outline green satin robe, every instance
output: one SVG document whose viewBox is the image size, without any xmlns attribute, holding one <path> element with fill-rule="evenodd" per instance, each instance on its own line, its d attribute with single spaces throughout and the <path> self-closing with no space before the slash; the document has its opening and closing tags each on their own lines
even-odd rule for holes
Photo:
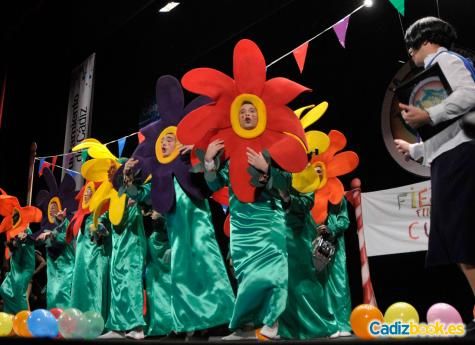
<svg viewBox="0 0 475 345">
<path fill-rule="evenodd" d="M 254 203 L 244 203 L 238 200 L 233 191 L 228 178 L 228 162 L 216 173 L 216 178 L 212 179 L 206 174 L 207 183 L 212 190 L 217 190 L 226 185 L 229 185 L 230 207 L 230 251 L 236 278 L 238 282 L 238 290 L 229 329 L 237 329 L 252 323 L 256 328 L 262 325 L 272 326 L 277 320 L 286 307 L 287 299 L 288 271 L 286 239 L 286 228 L 284 218 L 284 212 L 280 199 L 272 195 L 264 187 Z M 270 171 L 271 181 L 276 178 L 279 170 L 271 167 Z"/>
<path fill-rule="evenodd" d="M 10 269 L 0 287 L 0 294 L 4 303 L 3 312 L 14 315 L 23 310 L 28 310 L 27 296 L 26 294 L 29 282 L 31 281 L 35 268 L 35 250 L 33 240 L 28 239 L 11 253 L 10 262 Z M 28 227 L 25 231 L 29 235 L 31 235 L 31 231 Z"/>
<path fill-rule="evenodd" d="M 111 232 L 112 238 L 112 251 L 110 265 L 110 310 L 105 327 L 109 330 L 120 331 L 126 331 L 138 328 L 142 328 L 146 325 L 143 314 L 144 304 L 144 291 L 143 274 L 145 267 L 145 260 L 147 243 L 144 230 L 143 217 L 139 203 L 144 202 L 150 193 L 150 184 L 138 187 L 137 201 L 128 199 L 122 220 L 120 224 L 113 227 L 109 220 L 108 212 L 100 217 L 100 221 Z"/>
<path fill-rule="evenodd" d="M 327 268 L 328 272 L 328 291 L 327 295 L 332 306 L 338 325 L 338 330 L 351 332 L 351 326 L 349 321 L 351 312 L 351 297 L 347 270 L 346 259 L 344 231 L 348 228 L 350 223 L 347 210 L 347 202 L 344 198 L 340 206 L 333 206 L 329 205 L 329 215 L 327 221 L 327 228 L 333 235 L 337 237 L 337 248 L 333 259 Z"/>
<path fill-rule="evenodd" d="M 155 336 L 166 335 L 173 330 L 173 321 L 171 311 L 171 285 L 170 262 L 170 246 L 166 228 L 165 221 L 162 217 L 162 222 L 154 222 L 154 228 L 152 233 L 147 240 L 147 254 L 145 279 L 146 283 L 147 309 L 146 319 L 147 325 L 146 335 L 150 336 Z"/>
<path fill-rule="evenodd" d="M 174 178 L 176 201 L 174 208 L 164 216 L 166 219 L 168 235 L 171 247 L 171 307 L 174 326 L 174 331 L 181 332 L 206 329 L 212 327 L 228 323 L 231 317 L 234 301 L 234 296 L 219 248 L 216 240 L 208 201 L 191 199 L 183 190 L 176 179 Z"/>
<path fill-rule="evenodd" d="M 69 222 L 66 218 L 62 223 L 52 230 L 52 236 L 45 240 L 47 256 L 47 309 L 58 308 L 65 309 L 71 307 L 71 290 L 75 260 L 74 242 L 66 243 L 66 232 Z"/>
<path fill-rule="evenodd" d="M 99 244 L 93 242 L 91 238 L 90 227 L 93 221 L 92 214 L 85 218 L 77 237 L 76 244 L 75 260 L 71 293 L 71 307 L 76 308 L 83 312 L 94 311 L 101 314 L 105 322 L 107 318 L 109 311 L 110 288 L 109 281 L 109 270 L 111 251 L 111 236 L 104 236 Z"/>
<path fill-rule="evenodd" d="M 283 338 L 294 339 L 308 339 L 329 336 L 339 330 L 334 313 L 333 304 L 330 303 L 328 295 L 328 271 L 317 272 L 312 261 L 312 241 L 316 238 L 315 223 L 310 213 L 314 199 L 313 193 L 301 194 L 292 189 L 286 216 L 287 233 L 287 243 L 289 270 L 288 302 L 286 309 L 279 319 L 279 333 Z"/>
</svg>

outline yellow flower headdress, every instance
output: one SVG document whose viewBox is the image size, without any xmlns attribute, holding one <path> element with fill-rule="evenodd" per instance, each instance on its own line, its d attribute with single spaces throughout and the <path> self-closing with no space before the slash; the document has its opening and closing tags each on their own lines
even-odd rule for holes
<svg viewBox="0 0 475 345">
<path fill-rule="evenodd" d="M 100 186 L 95 192 L 89 202 L 89 209 L 94 215 L 94 228 L 97 228 L 98 217 L 103 206 L 107 201 L 110 201 L 109 208 L 109 218 L 112 224 L 116 225 L 120 224 L 124 214 L 126 197 L 125 193 L 119 196 L 117 190 L 114 189 L 112 182 L 109 176 L 111 169 L 116 170 L 122 165 L 119 159 L 110 152 L 108 148 L 97 140 L 92 138 L 89 138 L 84 140 L 72 149 L 74 151 L 87 150 L 88 155 L 92 158 L 84 163 L 81 168 L 81 174 L 86 180 L 96 182 L 102 182 Z"/>
</svg>

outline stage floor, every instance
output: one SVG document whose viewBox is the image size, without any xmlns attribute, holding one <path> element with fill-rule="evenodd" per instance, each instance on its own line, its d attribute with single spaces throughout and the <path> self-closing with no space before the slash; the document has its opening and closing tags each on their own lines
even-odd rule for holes
<svg viewBox="0 0 475 345">
<path fill-rule="evenodd" d="M 211 337 L 208 339 L 186 341 L 182 339 L 172 340 L 174 341 L 157 338 L 148 338 L 141 340 L 121 339 L 105 340 L 101 339 L 89 340 L 69 340 L 61 339 L 57 340 L 51 339 L 4 337 L 0 339 L 0 344 L 11 344 L 15 345 L 24 344 L 50 344 L 52 343 L 78 345 L 92 344 L 99 344 L 112 345 L 119 344 L 123 345 L 128 344 L 138 344 L 143 343 L 148 345 L 157 343 L 162 344 L 175 344 L 179 343 L 194 344 L 202 344 L 206 343 L 217 344 L 249 344 L 259 342 L 254 340 L 240 341 L 223 341 L 218 337 Z M 370 341 L 366 341 L 355 337 L 344 337 L 335 339 L 321 338 L 303 341 L 293 340 L 288 340 L 272 341 L 272 343 L 307 344 L 331 344 L 335 345 L 340 344 L 346 345 L 353 344 L 409 344 L 465 344 L 474 343 L 475 338 L 471 337 L 441 338 L 443 337 L 425 338 L 387 339 L 378 339 Z"/>
</svg>

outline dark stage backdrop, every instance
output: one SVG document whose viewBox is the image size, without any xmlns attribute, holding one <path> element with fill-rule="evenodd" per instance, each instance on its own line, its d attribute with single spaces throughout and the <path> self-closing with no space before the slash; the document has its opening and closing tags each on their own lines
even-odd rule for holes
<svg viewBox="0 0 475 345">
<path fill-rule="evenodd" d="M 26 191 L 28 152 L 31 141 L 37 140 L 39 155 L 60 153 L 63 145 L 70 70 L 91 53 L 96 51 L 96 75 L 92 131 L 92 136 L 106 143 L 138 130 L 138 124 L 157 114 L 154 105 L 154 83 L 161 74 L 172 74 L 179 78 L 193 67 L 212 67 L 232 75 L 232 49 L 240 38 L 250 38 L 259 44 L 268 62 L 272 61 L 348 14 L 363 2 L 354 0 L 324 1 L 295 0 L 291 1 L 186 1 L 169 15 L 156 14 L 156 4 L 141 0 L 143 10 L 121 12 L 117 2 L 104 2 L 108 7 L 88 0 L 69 6 L 58 1 L 46 2 L 43 18 L 35 18 L 9 42 L 8 53 L 0 62 L 9 69 L 6 107 L 3 126 L 0 130 L 0 186 L 25 201 Z M 348 189 L 351 178 L 360 177 L 364 191 L 373 191 L 421 181 L 423 179 L 403 170 L 388 154 L 381 133 L 381 109 L 387 87 L 396 73 L 408 58 L 404 45 L 400 18 L 388 0 L 375 0 L 374 8 L 361 10 L 350 18 L 345 49 L 341 47 L 334 33 L 330 31 L 310 43 L 304 71 L 301 75 L 291 55 L 269 68 L 268 77 L 285 76 L 312 88 L 312 93 L 303 95 L 290 105 L 295 107 L 327 100 L 331 106 L 315 128 L 325 131 L 336 128 L 346 134 L 349 144 L 347 149 L 356 151 L 360 157 L 360 167 L 343 181 Z M 405 301 L 417 306 L 423 321 L 429 305 L 443 301 L 454 305 L 468 322 L 472 317 L 473 297 L 461 273 L 454 266 L 431 271 L 424 269 L 424 252 L 370 258 L 370 267 L 377 300 L 382 311 L 394 302 Z M 459 46 L 474 50 L 475 21 L 466 19 L 466 13 L 475 13 L 475 2 L 468 0 L 439 0 L 441 17 L 453 23 L 459 32 Z M 355 228 L 353 224 L 346 235 L 349 272 L 354 305 L 362 302 L 359 252 Z M 437 15 L 436 0 L 406 0 L 406 16 L 401 18 L 404 29 L 420 16 Z M 135 142 L 131 140 L 126 144 L 125 155 L 130 155 Z M 107 14 L 116 14 L 116 22 L 110 22 Z M 35 190 L 43 184 L 35 180 Z M 185 94 L 189 101 L 194 95 Z"/>
</svg>

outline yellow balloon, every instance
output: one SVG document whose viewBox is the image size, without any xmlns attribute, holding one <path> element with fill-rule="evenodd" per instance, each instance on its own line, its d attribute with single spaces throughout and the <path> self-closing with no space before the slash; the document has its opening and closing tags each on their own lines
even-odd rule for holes
<svg viewBox="0 0 475 345">
<path fill-rule="evenodd" d="M 10 334 L 13 327 L 13 323 L 12 316 L 6 313 L 2 312 L 0 312 L 0 337 L 7 336 Z"/>
<path fill-rule="evenodd" d="M 388 324 L 395 323 L 396 321 L 400 321 L 404 323 L 408 323 L 411 321 L 414 323 L 419 323 L 419 316 L 417 310 L 411 305 L 405 302 L 398 302 L 391 305 L 386 311 L 384 315 L 384 321 Z"/>
</svg>

